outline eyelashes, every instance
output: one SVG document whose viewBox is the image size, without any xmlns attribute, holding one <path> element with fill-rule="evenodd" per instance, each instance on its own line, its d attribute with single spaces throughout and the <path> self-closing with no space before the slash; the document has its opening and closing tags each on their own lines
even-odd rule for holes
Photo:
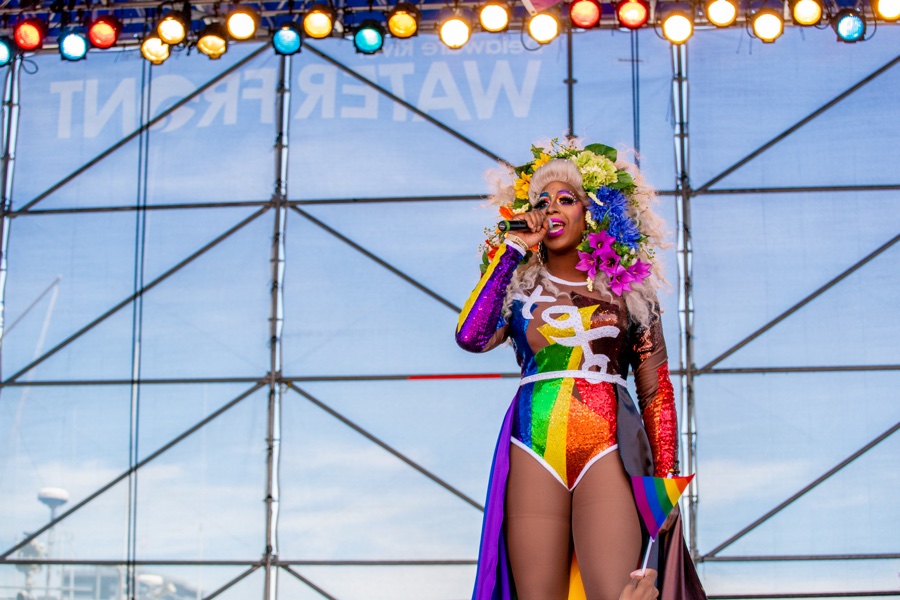
<svg viewBox="0 0 900 600">
<path fill-rule="evenodd" d="M 565 206 L 570 206 L 579 201 L 575 195 L 565 190 L 558 192 L 557 199 L 558 204 Z M 546 209 L 550 204 L 550 193 L 544 192 L 539 195 L 538 199 L 533 208 L 540 209 Z"/>
</svg>

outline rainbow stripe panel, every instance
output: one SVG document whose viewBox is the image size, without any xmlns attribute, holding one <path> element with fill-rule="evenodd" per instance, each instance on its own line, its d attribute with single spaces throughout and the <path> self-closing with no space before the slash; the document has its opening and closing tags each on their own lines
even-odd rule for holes
<svg viewBox="0 0 900 600">
<path fill-rule="evenodd" d="M 686 477 L 663 478 L 647 476 L 631 476 L 632 484 L 635 499 L 638 510 L 651 538 L 655 540 L 659 531 L 667 517 L 693 478 L 693 474 Z"/>
</svg>

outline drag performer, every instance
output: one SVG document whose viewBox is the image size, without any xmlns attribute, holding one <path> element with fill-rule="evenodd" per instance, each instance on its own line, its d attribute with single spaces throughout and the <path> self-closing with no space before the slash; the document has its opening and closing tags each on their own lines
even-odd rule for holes
<svg viewBox="0 0 900 600">
<path fill-rule="evenodd" d="M 656 291 L 666 282 L 655 249 L 663 243 L 662 221 L 650 209 L 656 197 L 643 183 L 634 167 L 618 161 L 615 149 L 597 144 L 584 147 L 554 140 L 546 147 L 532 147 L 533 161 L 514 170 L 512 185 L 500 185 L 492 198 L 504 219 L 525 222 L 525 230 L 490 235 L 484 246 L 482 276 L 460 314 L 456 337 L 461 348 L 482 353 L 510 340 L 523 375 L 503 425 L 494 458 L 484 520 L 474 600 L 563 600 L 567 599 L 617 600 L 639 563 L 645 539 L 627 474 L 665 476 L 677 473 L 677 434 L 676 414 Z M 658 567 L 661 598 L 705 599 L 684 547 L 679 522 L 652 566 Z M 629 365 L 634 373 L 640 416 L 625 388 Z"/>
</svg>

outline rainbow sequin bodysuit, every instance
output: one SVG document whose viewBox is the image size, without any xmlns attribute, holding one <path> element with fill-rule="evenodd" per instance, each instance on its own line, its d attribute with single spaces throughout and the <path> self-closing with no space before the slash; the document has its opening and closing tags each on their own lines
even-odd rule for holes
<svg viewBox="0 0 900 600">
<path fill-rule="evenodd" d="M 629 324 L 623 299 L 608 293 L 588 292 L 586 283 L 565 281 L 551 276 L 527 293 L 514 296 L 509 317 L 502 317 L 504 299 L 514 271 L 523 257 L 523 251 L 510 243 L 501 246 L 461 312 L 457 329 L 457 343 L 467 351 L 484 352 L 511 338 L 522 375 L 514 403 L 512 441 L 537 459 L 566 487 L 573 490 L 592 463 L 616 448 L 617 385 L 624 385 L 630 365 L 635 374 L 639 403 L 654 456 L 656 474 L 661 477 L 674 468 L 677 438 L 674 397 L 668 375 L 666 351 L 658 318 L 649 328 L 639 328 Z"/>
</svg>

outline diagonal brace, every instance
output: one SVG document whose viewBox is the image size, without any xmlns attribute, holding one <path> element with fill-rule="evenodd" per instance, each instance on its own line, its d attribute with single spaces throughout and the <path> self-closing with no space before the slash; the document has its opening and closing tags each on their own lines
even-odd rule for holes
<svg viewBox="0 0 900 600">
<path fill-rule="evenodd" d="M 900 61 L 900 55 L 893 59 L 840 94 L 764 144 L 693 191 L 694 195 L 706 192 L 713 185 L 717 183 L 805 125 L 887 71 Z"/>
<path fill-rule="evenodd" d="M 192 92 L 152 119 L 105 150 L 40 194 L 16 211 L 10 213 L 10 216 L 15 216 L 19 213 L 24 212 L 56 191 L 61 188 L 135 138 L 207 90 L 232 73 L 238 70 L 267 49 L 267 46 L 263 45 Z"/>
<path fill-rule="evenodd" d="M 366 438 L 450 492 L 480 511 L 484 512 L 484 507 L 471 498 L 442 479 L 378 438 L 369 432 L 297 386 L 293 382 L 288 382 L 288 386 L 313 404 Z"/>
<path fill-rule="evenodd" d="M 853 273 L 900 241 L 899 233 L 884 244 L 822 286 L 739 342 L 698 370 L 698 373 L 709 373 L 714 366 L 730 356 L 778 324 Z"/>
<path fill-rule="evenodd" d="M 323 597 L 329 600 L 337 600 L 337 598 L 329 594 L 310 580 L 302 575 L 298 572 L 287 565 L 281 564 L 280 567 L 305 584 Z"/>
<path fill-rule="evenodd" d="M 410 276 L 406 274 L 337 231 L 298 207 L 292 206 L 291 208 L 299 214 L 327 232 L 388 270 L 455 312 L 459 313 L 462 309 Z"/>
<path fill-rule="evenodd" d="M 842 469 L 900 429 L 900 421 L 867 444 L 783 502 L 727 540 L 716 547 L 699 560 L 701 561 L 711 558 L 766 521 L 770 518 Z"/>
<path fill-rule="evenodd" d="M 203 600 L 211 600 L 227 590 L 250 575 L 262 566 L 258 562 L 248 569 L 229 581 L 209 595 L 205 596 Z"/>
<path fill-rule="evenodd" d="M 83 327 L 30 363 L 2 382 L 4 386 L 14 381 L 49 358 L 133 301 L 147 292 L 227 238 L 254 220 L 271 207 L 267 206 L 255 212 L 222 234 L 211 241 L 189 256 L 134 293 L 129 296 Z"/>
<path fill-rule="evenodd" d="M 119 475 L 85 498 L 34 532 L 28 535 L 22 540 L 1 554 L 0 561 L 7 558 L 13 553 L 25 546 L 40 535 L 71 515 L 153 460 L 161 455 L 215 419 L 265 385 L 266 381 L 260 381 L 253 386 L 180 434 L 136 464 Z"/>
<path fill-rule="evenodd" d="M 510 168 L 515 167 L 510 162 L 500 157 L 464 135 L 403 99 L 374 82 L 361 75 L 342 63 L 307 43 L 303 42 L 303 46 L 317 56 L 336 67 L 348 75 L 369 86 L 391 100 L 401 105 L 418 116 L 431 123 L 452 136 L 492 159 L 501 163 Z"/>
</svg>

